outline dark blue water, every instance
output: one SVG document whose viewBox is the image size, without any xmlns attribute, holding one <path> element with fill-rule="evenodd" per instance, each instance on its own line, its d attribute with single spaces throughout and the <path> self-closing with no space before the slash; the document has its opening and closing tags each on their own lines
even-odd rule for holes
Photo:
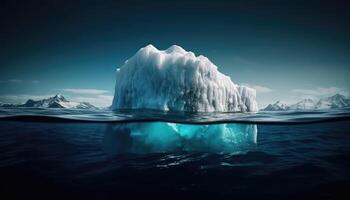
<svg viewBox="0 0 350 200">
<path fill-rule="evenodd" d="M 18 118 L 0 118 L 0 193 L 3 199 L 15 199 L 21 197 L 32 199 L 65 199 L 69 198 L 88 199 L 125 199 L 129 198 L 156 199 L 191 199 L 195 198 L 212 199 L 350 199 L 350 122 L 345 114 L 320 112 L 300 113 L 276 113 L 260 114 L 238 117 L 234 120 L 242 120 L 245 124 L 232 123 L 214 123 L 184 124 L 160 122 L 140 122 L 141 116 L 133 123 L 103 121 L 101 116 L 107 115 L 109 119 L 121 117 L 107 112 L 91 120 L 91 116 L 100 114 L 83 111 L 57 111 L 39 110 L 29 112 L 4 110 L 1 116 L 22 116 Z M 41 117 L 49 115 L 66 119 L 89 118 L 89 122 L 76 120 L 68 121 L 55 120 Z M 202 117 L 193 118 L 197 122 L 205 122 Z M 212 117 L 206 117 L 213 122 L 223 122 Z M 247 118 L 259 119 L 260 121 L 248 121 Z M 224 115 L 228 120 L 232 114 Z M 134 115 L 128 119 L 137 119 Z M 149 113 L 144 116 L 155 116 Z"/>
</svg>

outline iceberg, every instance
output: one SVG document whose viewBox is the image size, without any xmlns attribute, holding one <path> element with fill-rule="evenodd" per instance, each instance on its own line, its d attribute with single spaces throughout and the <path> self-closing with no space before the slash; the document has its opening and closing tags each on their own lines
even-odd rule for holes
<svg viewBox="0 0 350 200">
<path fill-rule="evenodd" d="M 113 154 L 116 153 L 143 153 L 162 152 L 185 151 L 225 152 L 234 153 L 243 153 L 256 145 L 257 141 L 257 125 L 249 124 L 220 124 L 204 125 L 184 124 L 160 122 L 153 122 L 151 123 L 136 123 L 109 125 L 106 130 L 104 138 L 104 147 L 105 151 Z"/>
<path fill-rule="evenodd" d="M 238 85 L 232 82 L 231 78 L 218 71 L 217 66 L 212 63 L 209 59 L 201 55 L 197 56 L 192 52 L 185 50 L 179 46 L 174 45 L 165 50 L 159 50 L 152 45 L 148 45 L 140 50 L 133 56 L 124 63 L 121 67 L 117 69 L 115 91 L 114 97 L 112 105 L 112 109 L 152 109 L 169 111 L 208 112 L 256 112 L 258 109 L 255 90 L 245 86 Z"/>
</svg>

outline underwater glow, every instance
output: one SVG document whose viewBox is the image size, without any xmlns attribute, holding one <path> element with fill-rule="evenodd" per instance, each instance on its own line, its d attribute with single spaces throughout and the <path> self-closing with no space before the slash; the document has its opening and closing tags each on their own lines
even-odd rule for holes
<svg viewBox="0 0 350 200">
<path fill-rule="evenodd" d="M 256 145 L 257 141 L 257 126 L 250 124 L 224 124 L 202 125 L 195 125 L 171 123 L 159 122 L 153 123 L 137 123 L 110 125 L 107 128 L 104 139 L 104 146 L 106 150 L 111 153 L 120 153 L 124 152 L 139 153 L 160 152 L 183 151 L 205 151 L 220 152 L 239 153 L 245 151 L 251 147 Z"/>
</svg>

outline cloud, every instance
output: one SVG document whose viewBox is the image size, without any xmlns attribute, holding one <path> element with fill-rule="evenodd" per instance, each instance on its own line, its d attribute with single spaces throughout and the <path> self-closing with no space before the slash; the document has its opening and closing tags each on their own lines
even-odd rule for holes
<svg viewBox="0 0 350 200">
<path fill-rule="evenodd" d="M 347 96 L 349 96 L 349 92 L 346 89 L 337 87 L 329 87 L 327 88 L 321 87 L 314 89 L 293 89 L 291 92 L 295 94 L 300 95 L 304 97 L 314 98 L 318 98 L 322 97 L 331 96 L 337 94 L 341 94 Z"/>
<path fill-rule="evenodd" d="M 23 81 L 24 80 L 16 79 L 9 79 L 8 82 L 13 83 L 22 83 Z"/>
<path fill-rule="evenodd" d="M 268 93 L 273 91 L 273 90 L 267 87 L 256 85 L 251 86 L 259 93 Z"/>
<path fill-rule="evenodd" d="M 242 84 L 245 86 L 250 87 L 256 90 L 257 93 L 268 93 L 273 91 L 272 89 L 264 86 L 258 85 Z"/>
<path fill-rule="evenodd" d="M 37 84 L 40 82 L 37 80 L 28 81 L 30 80 L 13 79 L 9 79 L 7 80 L 0 80 L 0 83 L 13 83 L 15 84 L 28 82 L 29 83 Z"/>
<path fill-rule="evenodd" d="M 88 95 L 99 95 L 104 94 L 110 92 L 106 90 L 92 89 L 80 89 L 74 88 L 76 89 L 62 89 L 62 91 L 71 93 L 75 94 Z"/>
<path fill-rule="evenodd" d="M 17 95 L 0 95 L 0 102 L 5 103 L 18 104 L 26 102 L 29 99 L 38 100 L 51 97 L 55 95 L 33 95 L 23 94 L 19 94 Z"/>
<path fill-rule="evenodd" d="M 233 61 L 241 64 L 253 66 L 257 66 L 258 65 L 257 63 L 253 61 L 237 55 L 233 56 Z"/>
</svg>

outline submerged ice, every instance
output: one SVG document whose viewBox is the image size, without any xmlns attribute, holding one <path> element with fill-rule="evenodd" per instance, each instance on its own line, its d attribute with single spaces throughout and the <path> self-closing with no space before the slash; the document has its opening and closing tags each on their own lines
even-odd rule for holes
<svg viewBox="0 0 350 200">
<path fill-rule="evenodd" d="M 246 124 L 223 124 L 201 125 L 195 125 L 159 122 L 158 122 L 152 123 L 135 123 L 111 125 L 107 128 L 104 140 L 104 147 L 108 152 L 117 153 L 123 153 L 127 152 L 136 153 L 164 152 L 177 151 L 199 151 L 226 152 L 237 153 L 245 151 L 257 142 L 257 129 L 256 125 Z"/>
<path fill-rule="evenodd" d="M 234 84 L 229 77 L 219 72 L 216 66 L 207 58 L 203 56 L 197 56 L 192 52 L 186 51 L 179 46 L 174 45 L 165 50 L 157 50 L 152 44 L 140 49 L 136 54 L 126 61 L 124 65 L 117 69 L 115 91 L 112 107 L 114 109 L 138 109 L 143 108 L 160 110 L 206 112 L 221 111 L 254 112 L 258 110 L 257 106 L 255 90 L 247 87 Z"/>
</svg>

